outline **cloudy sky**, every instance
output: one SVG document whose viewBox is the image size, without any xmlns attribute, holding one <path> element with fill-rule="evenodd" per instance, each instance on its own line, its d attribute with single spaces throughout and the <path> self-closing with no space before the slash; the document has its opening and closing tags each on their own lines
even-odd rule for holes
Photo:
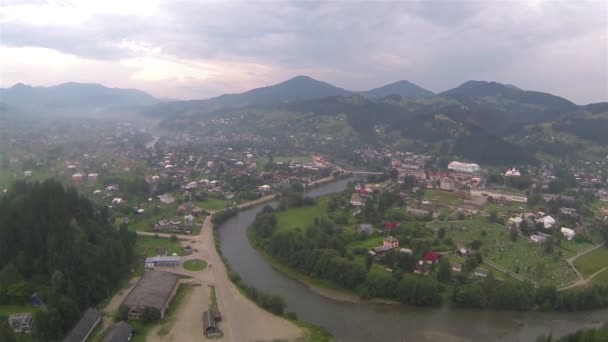
<svg viewBox="0 0 608 342">
<path fill-rule="evenodd" d="M 258 1 L 116 0 L 0 0 L 0 87 L 6 87 L 21 82 L 33 85 L 52 85 L 69 81 L 102 83 L 108 86 L 138 88 L 160 97 L 177 98 L 205 98 L 271 84 L 303 74 L 352 90 L 363 90 L 405 78 L 436 93 L 454 87 L 468 80 L 492 80 L 516 85 L 525 89 L 545 91 L 566 97 L 578 103 L 608 101 L 608 1 L 440 1 L 362 2 Z"/>
</svg>

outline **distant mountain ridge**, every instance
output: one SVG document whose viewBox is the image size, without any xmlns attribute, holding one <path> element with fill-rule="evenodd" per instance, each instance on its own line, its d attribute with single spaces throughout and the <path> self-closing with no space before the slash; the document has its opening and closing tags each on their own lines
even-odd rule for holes
<svg viewBox="0 0 608 342">
<path fill-rule="evenodd" d="M 379 98 L 385 97 L 393 95 L 399 95 L 410 98 L 419 98 L 430 97 L 436 94 L 417 85 L 405 80 L 402 80 L 363 92 L 361 94 L 368 97 Z"/>
<path fill-rule="evenodd" d="M 11 107 L 27 112 L 61 112 L 65 113 L 76 112 L 100 112 L 144 106 L 156 104 L 159 100 L 142 91 L 133 89 L 110 88 L 99 84 L 70 82 L 48 87 L 34 87 L 20 83 L 8 88 L 0 88 L 0 101 Z"/>
</svg>

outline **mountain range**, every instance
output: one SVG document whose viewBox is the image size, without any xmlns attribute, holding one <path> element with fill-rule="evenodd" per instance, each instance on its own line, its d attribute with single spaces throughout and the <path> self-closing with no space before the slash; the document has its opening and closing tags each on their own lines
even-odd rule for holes
<svg viewBox="0 0 608 342">
<path fill-rule="evenodd" d="M 64 114 L 106 113 L 115 111 L 119 111 L 156 104 L 159 100 L 141 90 L 131 89 L 109 88 L 98 84 L 86 83 L 66 83 L 48 87 L 34 87 L 20 83 L 8 88 L 0 88 L 0 102 L 8 107 L 22 112 L 35 114 L 40 113 L 46 114 L 51 113 L 59 115 Z"/>
</svg>

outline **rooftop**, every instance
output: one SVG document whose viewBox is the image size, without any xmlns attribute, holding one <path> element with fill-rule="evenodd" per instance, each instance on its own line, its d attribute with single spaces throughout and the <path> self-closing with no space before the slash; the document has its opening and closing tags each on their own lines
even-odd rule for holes
<svg viewBox="0 0 608 342">
<path fill-rule="evenodd" d="M 171 273 L 159 271 L 147 271 L 145 273 L 125 299 L 123 305 L 129 306 L 154 307 L 162 310 L 166 303 L 169 299 L 173 290 L 179 281 L 179 277 L 176 275 Z"/>
<path fill-rule="evenodd" d="M 64 338 L 63 342 L 80 342 L 84 341 L 90 332 L 99 322 L 101 318 L 101 315 L 99 311 L 93 308 L 88 308 L 85 312 L 78 323 L 74 326 L 68 335 Z"/>
</svg>

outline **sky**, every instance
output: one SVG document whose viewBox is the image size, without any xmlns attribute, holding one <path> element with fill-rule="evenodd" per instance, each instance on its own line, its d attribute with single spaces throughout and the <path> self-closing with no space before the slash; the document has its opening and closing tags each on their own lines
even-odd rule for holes
<svg viewBox="0 0 608 342">
<path fill-rule="evenodd" d="M 0 87 L 9 87 L 16 83 L 47 86 L 68 82 L 91 82 L 113 87 L 141 89 L 161 98 L 184 99 L 202 99 L 226 93 L 236 93 L 286 80 L 297 75 L 305 75 L 351 90 L 365 90 L 400 80 L 408 80 L 434 92 L 444 91 L 470 80 L 484 80 L 512 84 L 524 89 L 542 91 L 565 97 L 579 104 L 608 101 L 608 1 L 433 1 L 262 1 L 114 0 L 0 0 Z"/>
</svg>

